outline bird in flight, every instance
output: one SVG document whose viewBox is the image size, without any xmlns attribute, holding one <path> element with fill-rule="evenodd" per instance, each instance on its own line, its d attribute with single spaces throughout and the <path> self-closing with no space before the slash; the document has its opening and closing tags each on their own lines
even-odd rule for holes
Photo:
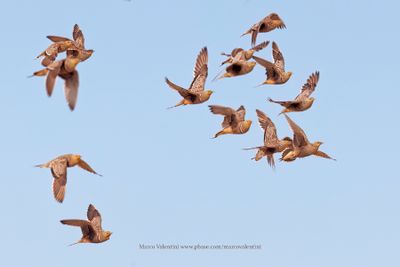
<svg viewBox="0 0 400 267">
<path fill-rule="evenodd" d="M 177 85 L 172 82 L 167 78 L 164 78 L 168 86 L 172 89 L 177 91 L 183 98 L 180 102 L 169 108 L 177 107 L 183 105 L 199 104 L 205 102 L 209 99 L 213 92 L 212 90 L 205 90 L 205 85 L 208 74 L 208 54 L 207 47 L 203 47 L 197 57 L 194 69 L 194 78 L 191 84 L 188 89 L 186 89 Z"/>
<path fill-rule="evenodd" d="M 72 219 L 67 219 L 59 221 L 63 224 L 73 226 L 80 227 L 82 232 L 82 238 L 78 241 L 69 246 L 81 243 L 101 243 L 106 241 L 110 239 L 112 232 L 108 231 L 104 231 L 102 228 L 102 220 L 101 215 L 97 209 L 91 204 L 90 204 L 87 211 L 87 216 L 88 220 Z"/>
<path fill-rule="evenodd" d="M 65 81 L 64 85 L 64 89 L 66 100 L 71 111 L 73 111 L 76 105 L 78 93 L 79 81 L 79 76 L 76 67 L 81 61 L 76 57 L 71 56 L 67 56 L 67 58 L 53 62 L 44 69 L 34 72 L 32 76 L 46 76 L 46 91 L 48 96 L 51 97 L 55 84 L 57 76 L 61 78 Z"/>
<path fill-rule="evenodd" d="M 234 48 L 230 54 L 222 53 L 220 54 L 229 58 L 226 59 L 226 60 L 221 63 L 221 66 L 227 63 L 233 63 L 233 61 L 238 60 L 242 60 L 246 61 L 250 60 L 255 52 L 258 52 L 268 46 L 269 42 L 270 41 L 265 41 L 253 47 L 248 50 L 245 50 L 241 48 Z"/>
<path fill-rule="evenodd" d="M 242 36 L 249 34 L 251 34 L 251 43 L 253 47 L 255 45 L 258 33 L 263 32 L 269 32 L 277 28 L 282 29 L 286 28 L 286 26 L 282 19 L 275 13 L 271 13 L 260 21 L 252 26 L 251 28 L 241 35 Z"/>
<path fill-rule="evenodd" d="M 84 61 L 90 57 L 94 51 L 90 49 L 91 50 L 86 50 L 84 46 L 84 37 L 82 32 L 76 23 L 73 30 L 73 40 L 69 39 L 69 38 L 51 35 L 46 37 L 53 42 L 47 49 L 37 56 L 37 58 L 43 57 L 41 64 L 46 67 L 56 60 L 58 54 L 66 51 L 68 56 L 69 53 L 80 59 L 80 61 Z"/>
<path fill-rule="evenodd" d="M 292 74 L 292 72 L 286 72 L 285 69 L 285 61 L 283 56 L 278 46 L 274 41 L 272 44 L 272 51 L 274 62 L 274 63 L 259 57 L 253 56 L 253 58 L 255 61 L 266 69 L 266 73 L 267 79 L 261 84 L 259 85 L 268 84 L 283 84 L 287 82 L 290 78 Z"/>
<path fill-rule="evenodd" d="M 283 151 L 282 155 L 281 160 L 286 161 L 293 161 L 297 158 L 302 158 L 313 155 L 334 160 L 335 160 L 325 153 L 319 150 L 319 149 L 323 142 L 318 141 L 313 143 L 310 143 L 306 135 L 302 129 L 293 121 L 285 114 L 284 114 L 287 121 L 293 132 L 293 143 L 292 141 L 293 146 Z"/>
<path fill-rule="evenodd" d="M 249 148 L 244 149 L 247 150 L 257 149 L 256 155 L 253 159 L 258 161 L 265 156 L 269 165 L 273 168 L 275 168 L 274 154 L 279 153 L 283 151 L 288 148 L 292 147 L 292 139 L 288 137 L 281 139 L 278 138 L 276 128 L 274 124 L 268 116 L 262 111 L 257 109 L 256 111 L 260 127 L 264 130 L 264 144 L 261 146 Z"/>
<path fill-rule="evenodd" d="M 314 92 L 314 91 L 317 85 L 319 78 L 319 73 L 317 70 L 316 72 L 310 75 L 306 83 L 302 87 L 300 92 L 294 100 L 290 101 L 276 101 L 270 98 L 268 100 L 271 102 L 279 104 L 284 107 L 280 114 L 284 113 L 293 112 L 299 112 L 304 111 L 310 108 L 314 102 L 314 98 L 309 96 Z"/>
<path fill-rule="evenodd" d="M 62 203 L 64 199 L 65 195 L 67 179 L 67 168 L 76 166 L 77 164 L 81 168 L 87 171 L 97 175 L 102 176 L 95 171 L 82 159 L 80 155 L 72 154 L 65 154 L 58 157 L 46 163 L 37 165 L 34 167 L 46 168 L 50 168 L 53 178 L 53 185 L 52 183 L 53 193 L 55 198 L 58 202 Z"/>
<path fill-rule="evenodd" d="M 223 115 L 224 119 L 222 123 L 223 130 L 222 130 L 215 134 L 214 139 L 221 135 L 228 134 L 245 134 L 249 129 L 252 123 L 252 120 L 245 120 L 245 116 L 246 112 L 244 106 L 240 106 L 237 110 L 227 107 L 216 105 L 210 105 L 209 107 L 211 112 L 214 114 Z"/>
</svg>

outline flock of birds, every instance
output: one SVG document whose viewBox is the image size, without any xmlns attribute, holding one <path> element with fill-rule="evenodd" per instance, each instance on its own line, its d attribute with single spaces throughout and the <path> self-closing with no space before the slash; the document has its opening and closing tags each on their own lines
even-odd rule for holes
<svg viewBox="0 0 400 267">
<path fill-rule="evenodd" d="M 314 98 L 310 97 L 317 85 L 319 78 L 318 70 L 310 76 L 295 99 L 287 101 L 268 100 L 284 107 L 282 111 L 293 133 L 293 138 L 286 137 L 282 139 L 278 138 L 276 128 L 271 119 L 261 110 L 256 110 L 260 126 L 264 132 L 264 145 L 245 149 L 249 150 L 258 149 L 254 158 L 257 162 L 265 156 L 270 167 L 275 168 L 274 153 L 282 153 L 280 160 L 287 162 L 313 155 L 325 158 L 333 159 L 328 155 L 318 149 L 323 142 L 310 142 L 302 129 L 286 115 L 286 113 L 305 111 L 312 106 Z M 82 32 L 78 25 L 74 25 L 73 32 L 73 39 L 57 36 L 47 36 L 53 43 L 36 58 L 42 58 L 41 63 L 45 69 L 34 72 L 32 76 L 46 76 L 46 90 L 49 98 L 52 94 L 57 77 L 65 81 L 64 89 L 66 99 L 69 107 L 73 112 L 77 101 L 79 82 L 79 75 L 76 69 L 78 64 L 90 58 L 94 51 L 90 49 L 86 49 L 84 45 L 85 40 Z M 221 53 L 228 58 L 222 62 L 220 66 L 228 64 L 223 74 L 214 79 L 230 78 L 250 73 L 257 64 L 265 68 L 266 72 L 266 79 L 261 85 L 285 84 L 290 78 L 293 73 L 285 71 L 285 63 L 283 55 L 276 42 L 272 42 L 272 50 L 273 62 L 253 55 L 269 46 L 269 41 L 265 41 L 255 46 L 258 33 L 269 32 L 275 29 L 282 29 L 287 28 L 281 18 L 275 13 L 271 13 L 253 26 L 242 35 L 250 34 L 252 48 L 245 50 L 241 48 L 234 48 L 230 54 Z M 213 91 L 204 89 L 208 73 L 208 50 L 205 46 L 198 54 L 194 68 L 194 78 L 188 89 L 179 86 L 165 78 L 167 85 L 178 92 L 183 99 L 171 108 L 183 105 L 201 104 L 209 100 Z M 35 166 L 42 168 L 50 168 L 53 179 L 52 189 L 55 199 L 62 204 L 65 196 L 67 180 L 67 169 L 76 166 L 94 174 L 100 175 L 89 166 L 79 155 L 67 154 L 58 157 L 46 163 Z M 82 238 L 76 243 L 100 243 L 109 239 L 112 233 L 102 229 L 102 221 L 100 213 L 91 203 L 87 211 L 87 220 L 69 219 L 60 221 L 63 224 L 80 227 L 82 232 Z M 225 116 L 222 123 L 222 130 L 216 133 L 214 138 L 227 134 L 246 134 L 251 126 L 253 121 L 245 119 L 246 111 L 243 105 L 237 109 L 218 105 L 209 105 L 210 111 L 214 114 Z M 66 51 L 66 58 L 57 61 L 57 56 Z"/>
<path fill-rule="evenodd" d="M 280 114 L 284 114 L 293 133 L 293 139 L 289 137 L 278 139 L 276 127 L 270 118 L 260 110 L 256 110 L 259 123 L 264 132 L 264 145 L 245 149 L 248 150 L 257 149 L 256 157 L 252 158 L 258 161 L 265 156 L 271 167 L 275 168 L 274 153 L 282 153 L 280 160 L 287 162 L 313 155 L 325 158 L 334 159 L 318 149 L 322 143 L 318 141 L 311 143 L 302 129 L 284 113 L 306 111 L 312 106 L 314 99 L 311 95 L 315 90 L 320 76 L 318 71 L 311 74 L 294 100 L 278 101 L 269 98 L 270 102 L 278 104 L 284 107 Z M 272 42 L 272 50 L 273 62 L 253 55 L 270 45 L 268 40 L 256 45 L 258 33 L 269 32 L 275 29 L 283 29 L 287 27 L 277 13 L 271 13 L 241 35 L 251 34 L 251 48 L 247 50 L 240 48 L 233 49 L 230 54 L 221 53 L 228 58 L 222 62 L 220 66 L 228 64 L 223 74 L 215 76 L 214 80 L 234 77 L 250 73 L 258 63 L 266 70 L 266 80 L 259 85 L 269 85 L 284 84 L 290 79 L 292 72 L 285 70 L 285 60 L 276 42 Z M 188 89 L 177 85 L 165 78 L 167 85 L 178 92 L 183 98 L 180 102 L 170 108 L 183 105 L 200 104 L 209 100 L 213 92 L 212 90 L 205 90 L 205 85 L 208 74 L 208 52 L 206 47 L 203 47 L 197 57 L 194 69 L 194 78 Z M 225 116 L 222 123 L 222 130 L 215 134 L 214 138 L 226 134 L 247 134 L 253 122 L 245 119 L 246 109 L 242 105 L 236 110 L 232 108 L 218 105 L 209 105 L 210 111 L 214 114 Z"/>
</svg>

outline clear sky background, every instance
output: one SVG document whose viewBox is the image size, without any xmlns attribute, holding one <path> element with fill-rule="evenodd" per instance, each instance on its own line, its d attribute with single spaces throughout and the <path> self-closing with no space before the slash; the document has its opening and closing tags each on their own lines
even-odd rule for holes
<svg viewBox="0 0 400 267">
<path fill-rule="evenodd" d="M 242 266 L 307 267 L 400 266 L 400 234 L 398 154 L 400 129 L 397 116 L 400 93 L 398 83 L 399 59 L 399 3 L 395 1 L 344 0 L 264 1 L 251 0 L 229 1 L 140 1 L 37 1 L 2 1 L 0 23 L 2 34 L 0 76 L 1 153 L 0 198 L 2 239 L 0 243 L 0 266 L 129 266 L 133 267 L 180 266 Z M 255 108 L 261 109 L 274 120 L 280 137 L 292 134 L 283 116 L 277 116 L 281 108 L 266 101 L 267 97 L 285 100 L 296 96 L 309 75 L 316 70 L 321 71 L 320 81 L 314 95 L 316 100 L 311 110 L 291 116 L 305 131 L 311 141 L 324 141 L 321 149 L 336 158 L 337 162 L 314 157 L 298 160 L 290 164 L 278 163 L 274 172 L 264 160 L 256 162 L 250 160 L 255 151 L 242 151 L 244 147 L 261 145 L 263 134 L 256 121 Z M 264 70 L 258 65 L 250 75 L 214 82 L 210 80 L 220 71 L 221 51 L 230 52 L 233 47 L 250 47 L 250 36 L 239 38 L 250 26 L 271 12 L 277 12 L 286 23 L 287 29 L 259 35 L 258 41 L 276 40 L 286 59 L 286 68 L 294 73 L 286 85 L 254 87 L 265 79 Z M 79 96 L 75 112 L 70 112 L 65 101 L 62 82 L 58 79 L 52 99 L 45 95 L 44 78 L 25 78 L 42 67 L 35 57 L 50 44 L 45 35 L 71 36 L 74 23 L 79 24 L 86 38 L 86 47 L 96 50 L 91 58 L 78 66 L 80 77 Z M 206 104 L 165 110 L 180 100 L 180 96 L 165 85 L 164 76 L 185 87 L 190 85 L 195 58 L 203 45 L 209 49 L 209 77 L 206 87 L 216 91 Z M 102 177 L 98 177 L 78 168 L 69 169 L 67 191 L 64 203 L 59 205 L 52 197 L 50 170 L 32 167 L 65 153 L 79 153 Z M 80 238 L 80 229 L 59 224 L 60 219 L 85 217 L 88 203 L 93 203 L 103 215 L 103 228 L 113 232 L 111 239 L 106 243 L 66 246 Z M 210 139 L 220 128 L 222 117 L 213 115 L 208 111 L 207 104 L 219 104 L 237 107 L 243 104 L 254 123 L 247 135 Z M 139 244 L 262 244 L 262 250 L 233 250 L 179 251 L 139 250 Z M 271 59 L 270 46 L 257 55 Z"/>
</svg>

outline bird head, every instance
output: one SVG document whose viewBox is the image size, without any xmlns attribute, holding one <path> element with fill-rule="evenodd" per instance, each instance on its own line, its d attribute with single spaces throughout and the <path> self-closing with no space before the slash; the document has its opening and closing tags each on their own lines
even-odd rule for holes
<svg viewBox="0 0 400 267">
<path fill-rule="evenodd" d="M 253 67 L 254 68 L 257 63 L 254 61 L 250 61 L 249 63 L 248 61 L 248 65 L 252 71 Z"/>
<path fill-rule="evenodd" d="M 319 148 L 321 144 L 322 146 L 323 142 L 317 141 L 318 142 L 314 142 L 313 145 L 314 147 Z"/>
<path fill-rule="evenodd" d="M 203 93 L 205 93 L 205 97 L 207 101 L 211 96 L 213 93 L 213 91 L 211 90 L 207 90 Z"/>
<path fill-rule="evenodd" d="M 70 160 L 70 164 L 73 165 L 74 165 L 80 162 L 81 158 L 81 155 L 73 154 L 72 156 L 71 154 Z"/>
<path fill-rule="evenodd" d="M 251 120 L 246 120 L 244 121 L 243 122 L 243 133 L 245 133 L 250 129 L 252 122 Z"/>
<path fill-rule="evenodd" d="M 112 234 L 112 232 L 110 231 L 104 231 L 104 236 L 105 240 L 108 240 Z"/>
<path fill-rule="evenodd" d="M 82 56 L 81 60 L 84 61 L 91 57 L 94 51 L 95 50 L 90 49 L 88 50 L 84 50 L 83 49 Z"/>
<path fill-rule="evenodd" d="M 251 50 L 247 50 L 245 53 L 245 57 L 246 59 L 250 59 L 253 55 L 254 54 L 254 50 L 250 49 Z"/>
</svg>

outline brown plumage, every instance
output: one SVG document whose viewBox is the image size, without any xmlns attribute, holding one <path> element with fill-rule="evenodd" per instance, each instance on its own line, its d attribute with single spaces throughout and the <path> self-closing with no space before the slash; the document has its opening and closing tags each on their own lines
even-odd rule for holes
<svg viewBox="0 0 400 267">
<path fill-rule="evenodd" d="M 257 161 L 261 159 L 261 158 L 265 156 L 269 165 L 274 168 L 275 167 L 274 154 L 281 152 L 288 148 L 292 147 L 292 139 L 288 137 L 281 139 L 278 138 L 276 128 L 274 124 L 269 117 L 265 115 L 265 113 L 257 109 L 256 111 L 258 119 L 260 126 L 264 131 L 264 145 L 259 147 L 247 148 L 244 150 L 258 149 L 256 155 L 253 159 Z"/>
<path fill-rule="evenodd" d="M 77 57 L 80 61 L 84 61 L 90 57 L 94 51 L 92 50 L 86 50 L 84 46 L 84 37 L 82 32 L 76 23 L 73 30 L 73 41 L 65 37 L 55 36 L 47 36 L 47 38 L 53 42 L 47 49 L 37 56 L 37 58 L 44 57 L 42 61 L 42 65 L 46 67 L 55 61 L 59 53 L 65 52 L 66 50 L 68 56 Z"/>
<path fill-rule="evenodd" d="M 242 34 L 242 36 L 249 34 L 251 34 L 251 43 L 253 47 L 255 45 L 258 33 L 263 32 L 268 32 L 273 30 L 277 28 L 282 29 L 286 28 L 286 26 L 281 18 L 275 13 L 271 13 L 260 21 L 252 26 L 249 30 Z"/>
<path fill-rule="evenodd" d="M 78 93 L 79 81 L 79 76 L 76 67 L 81 61 L 77 58 L 68 56 L 66 59 L 55 61 L 46 67 L 48 68 L 33 73 L 33 76 L 43 76 L 47 75 L 46 80 L 46 91 L 48 96 L 51 97 L 55 84 L 56 78 L 58 77 L 62 78 L 65 82 L 64 89 L 66 99 L 69 107 L 72 112 L 76 105 Z"/>
<path fill-rule="evenodd" d="M 241 60 L 237 60 L 236 57 L 229 66 L 225 68 L 225 73 L 218 77 L 218 74 L 214 79 L 214 80 L 218 79 L 229 78 L 244 75 L 249 73 L 253 70 L 255 65 L 256 65 L 256 62 L 252 61 Z"/>
<path fill-rule="evenodd" d="M 265 41 L 255 46 L 248 50 L 245 50 L 241 48 L 236 48 L 232 50 L 231 54 L 222 53 L 220 54 L 228 57 L 228 59 L 227 59 L 221 63 L 221 66 L 227 63 L 232 63 L 235 61 L 241 60 L 246 61 L 250 60 L 255 52 L 261 51 L 263 49 L 268 46 L 269 42 L 270 41 Z"/>
<path fill-rule="evenodd" d="M 87 171 L 101 176 L 101 175 L 97 173 L 83 160 L 82 160 L 80 155 L 70 154 L 66 154 L 58 157 L 46 163 L 42 164 L 36 165 L 36 167 L 45 168 L 50 168 L 53 178 L 53 193 L 55 198 L 58 202 L 62 203 L 64 199 L 67 180 L 67 168 L 76 166 L 76 165 Z"/>
<path fill-rule="evenodd" d="M 61 220 L 60 222 L 63 224 L 73 226 L 80 227 L 82 232 L 82 238 L 77 242 L 70 245 L 74 245 L 80 243 L 100 243 L 109 240 L 112 233 L 109 231 L 104 231 L 102 228 L 102 220 L 101 215 L 95 207 L 91 204 L 90 204 L 87 211 L 87 216 L 88 220 L 72 219 Z"/>
<path fill-rule="evenodd" d="M 272 44 L 274 63 L 269 62 L 269 61 L 259 57 L 253 56 L 253 58 L 255 61 L 266 69 L 266 75 L 267 77 L 265 81 L 261 84 L 259 85 L 268 84 L 283 84 L 287 82 L 290 78 L 292 74 L 292 72 L 286 72 L 285 69 L 285 63 L 284 58 L 278 46 L 274 41 Z"/>
<path fill-rule="evenodd" d="M 246 112 L 245 107 L 241 106 L 236 110 L 231 108 L 217 105 L 210 105 L 209 107 L 211 112 L 214 114 L 223 115 L 224 119 L 222 123 L 223 130 L 222 130 L 215 134 L 214 139 L 221 135 L 228 134 L 243 134 L 247 132 L 252 124 L 252 120 L 245 120 L 245 116 Z"/>
<path fill-rule="evenodd" d="M 285 107 L 281 112 L 280 114 L 284 113 L 293 112 L 297 112 L 304 111 L 310 108 L 314 102 L 314 98 L 309 96 L 314 92 L 314 91 L 317 85 L 319 78 L 319 73 L 317 70 L 316 72 L 310 75 L 306 83 L 302 87 L 300 92 L 294 100 L 290 101 L 276 101 L 270 98 L 268 100 L 271 102 L 279 104 L 284 107 Z"/>
<path fill-rule="evenodd" d="M 164 79 L 170 88 L 175 90 L 184 98 L 180 102 L 173 107 L 181 106 L 182 105 L 199 104 L 207 101 L 210 97 L 213 91 L 209 90 L 205 90 L 205 85 L 208 74 L 208 54 L 207 47 L 203 47 L 197 57 L 194 69 L 194 78 L 188 90 L 177 85 L 172 82 L 167 78 Z"/>
<path fill-rule="evenodd" d="M 319 141 L 312 143 L 309 142 L 306 135 L 302 129 L 293 121 L 285 114 L 284 114 L 288 123 L 291 128 L 293 132 L 293 146 L 284 151 L 282 155 L 281 160 L 286 161 L 293 161 L 297 158 L 303 158 L 312 155 L 330 159 L 335 160 L 325 153 L 319 150 L 319 146 L 323 143 Z"/>
</svg>

